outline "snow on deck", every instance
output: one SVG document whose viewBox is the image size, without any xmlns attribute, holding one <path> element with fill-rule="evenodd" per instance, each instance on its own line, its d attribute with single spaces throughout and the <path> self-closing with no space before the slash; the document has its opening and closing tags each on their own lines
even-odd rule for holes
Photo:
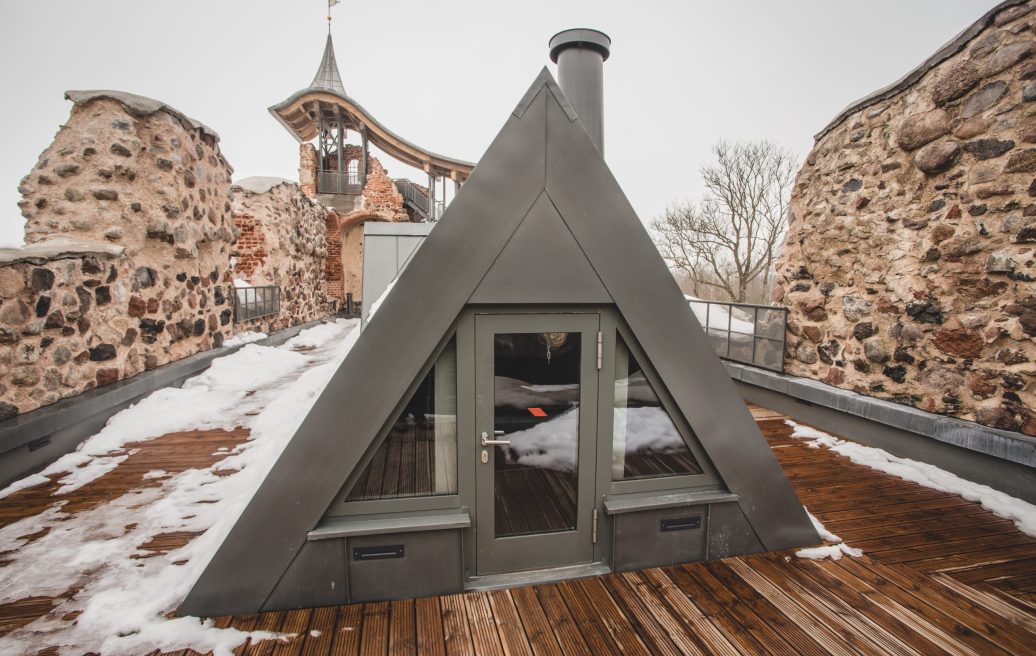
<svg viewBox="0 0 1036 656">
<path fill-rule="evenodd" d="M 356 338 L 356 321 L 313 328 L 279 349 L 249 344 L 180 388 L 161 390 L 113 418 L 108 427 L 42 474 L 15 485 L 0 505 L 0 653 L 141 654 L 190 648 L 224 654 L 246 642 L 245 653 L 1024 653 L 1036 644 L 1036 540 L 1017 529 L 1027 521 L 998 505 L 990 512 L 941 474 L 788 421 L 777 411 L 751 407 L 757 422 L 827 544 L 813 551 L 795 550 L 489 592 L 207 619 L 171 616 Z"/>
<path fill-rule="evenodd" d="M 340 321 L 309 328 L 278 348 L 248 344 L 233 354 L 214 360 L 207 370 L 185 382 L 181 388 L 162 388 L 112 418 L 101 431 L 41 472 L 0 492 L 0 568 L 0 607 L 30 598 L 47 612 L 0 638 L 0 654 L 34 653 L 42 645 L 62 645 L 62 653 L 132 654 L 187 645 L 224 654 L 250 636 L 245 632 L 212 628 L 212 622 L 189 617 L 170 618 L 166 615 L 179 605 L 358 336 L 358 321 Z"/>
</svg>

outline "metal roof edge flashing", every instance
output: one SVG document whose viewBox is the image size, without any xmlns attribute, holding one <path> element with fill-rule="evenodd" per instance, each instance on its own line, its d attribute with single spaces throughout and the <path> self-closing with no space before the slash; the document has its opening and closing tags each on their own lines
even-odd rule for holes
<svg viewBox="0 0 1036 656">
<path fill-rule="evenodd" d="M 807 402 L 966 449 L 1026 466 L 1036 468 L 1036 438 L 986 426 L 962 419 L 929 413 L 919 409 L 833 387 L 818 381 L 775 373 L 740 364 L 725 362 L 732 378 L 746 384 L 757 386 Z"/>
</svg>

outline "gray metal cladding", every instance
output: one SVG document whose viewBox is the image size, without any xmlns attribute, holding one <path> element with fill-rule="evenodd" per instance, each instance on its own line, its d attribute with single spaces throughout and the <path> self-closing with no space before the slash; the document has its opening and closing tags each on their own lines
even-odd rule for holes
<svg viewBox="0 0 1036 656">
<path fill-rule="evenodd" d="M 738 496 L 743 515 L 767 550 L 819 543 L 816 531 L 637 216 L 548 71 L 543 69 L 436 227 L 417 252 L 297 431 L 179 610 L 196 615 L 254 612 L 263 606 L 314 528 L 466 304 L 477 301 L 497 304 L 614 302 L 676 404 L 693 429 L 727 488 Z M 539 233 L 550 237 L 549 248 L 536 238 Z M 513 284 L 524 277 L 530 285 Z"/>
</svg>

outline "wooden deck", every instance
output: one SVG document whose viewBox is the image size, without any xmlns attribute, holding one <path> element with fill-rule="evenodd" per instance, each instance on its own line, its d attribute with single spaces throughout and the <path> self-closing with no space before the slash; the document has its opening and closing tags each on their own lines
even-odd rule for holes
<svg viewBox="0 0 1036 656">
<path fill-rule="evenodd" d="M 805 505 L 833 532 L 866 553 L 862 558 L 816 561 L 797 558 L 790 551 L 489 592 L 474 592 L 438 597 L 217 618 L 216 625 L 281 631 L 298 635 L 289 642 L 261 642 L 239 646 L 238 654 L 285 655 L 421 653 L 440 654 L 983 654 L 1036 654 L 1036 541 L 974 503 L 854 464 L 826 449 L 811 449 L 790 434 L 781 414 L 753 407 L 755 417 Z M 50 599 L 31 599 L 0 607 L 0 635 L 50 610 Z M 125 463 L 79 497 L 110 494 Z M 5 507 L 30 490 L 0 501 L 0 522 L 7 523 L 22 510 Z M 172 542 L 188 541 L 191 536 L 169 536 Z M 214 451 L 198 449 L 199 461 Z M 219 433 L 226 440 L 242 439 L 232 434 Z"/>
</svg>

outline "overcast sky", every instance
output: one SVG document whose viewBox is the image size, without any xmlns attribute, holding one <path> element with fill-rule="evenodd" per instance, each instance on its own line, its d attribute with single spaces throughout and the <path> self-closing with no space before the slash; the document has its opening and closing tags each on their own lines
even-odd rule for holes
<svg viewBox="0 0 1036 656">
<path fill-rule="evenodd" d="M 343 1 L 333 9 L 332 32 L 346 92 L 394 132 L 432 151 L 476 162 L 547 59 L 547 41 L 555 32 L 572 27 L 594 27 L 613 37 L 612 56 L 605 65 L 606 159 L 643 220 L 649 222 L 673 200 L 697 197 L 701 188 L 698 171 L 718 139 L 772 139 L 804 158 L 814 135 L 848 103 L 898 79 L 996 4 L 993 0 L 799 0 L 736 2 L 558 0 L 525 2 L 396 0 Z M 309 84 L 317 68 L 326 36 L 326 0 L 1 0 L 0 5 L 0 149 L 0 243 L 20 243 L 23 224 L 16 188 L 68 115 L 71 105 L 62 95 L 66 89 L 117 89 L 157 98 L 216 129 L 236 176 L 273 175 L 297 179 L 297 142 L 265 109 Z M 382 158 L 394 176 L 415 175 L 410 169 Z"/>
</svg>

